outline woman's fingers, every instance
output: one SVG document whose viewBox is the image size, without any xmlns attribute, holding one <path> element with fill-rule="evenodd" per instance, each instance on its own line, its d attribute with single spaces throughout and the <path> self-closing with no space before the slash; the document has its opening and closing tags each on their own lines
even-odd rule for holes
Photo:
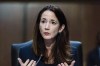
<svg viewBox="0 0 100 66">
<path fill-rule="evenodd" d="M 64 63 L 58 64 L 58 66 L 68 66 L 68 65 L 65 61 Z"/>
<path fill-rule="evenodd" d="M 75 62 L 75 61 L 76 60 L 72 61 L 70 66 L 74 66 Z"/>
<path fill-rule="evenodd" d="M 28 65 L 29 61 L 29 59 L 27 59 L 24 64 L 25 66 Z"/>
<path fill-rule="evenodd" d="M 59 63 L 57 66 L 61 66 Z"/>
<path fill-rule="evenodd" d="M 76 61 L 72 61 L 70 65 L 67 64 L 66 62 L 58 64 L 58 66 L 70 66 L 74 66 L 75 62 Z"/>
<path fill-rule="evenodd" d="M 26 66 L 36 66 L 36 61 L 32 60 L 31 60 L 29 64 Z"/>
<path fill-rule="evenodd" d="M 64 64 L 65 66 L 69 66 L 68 65 L 65 61 Z"/>
<path fill-rule="evenodd" d="M 36 65 L 36 61 L 32 60 L 30 62 L 28 58 L 24 64 L 20 58 L 18 58 L 18 60 L 21 66 L 35 66 Z"/>
<path fill-rule="evenodd" d="M 22 60 L 19 58 L 18 59 L 18 60 L 21 65 L 22 66 L 23 64 Z"/>
<path fill-rule="evenodd" d="M 64 63 L 61 63 L 61 66 L 65 66 Z"/>
<path fill-rule="evenodd" d="M 36 66 L 36 61 L 34 61 L 32 65 L 32 66 Z"/>
<path fill-rule="evenodd" d="M 31 60 L 27 66 L 32 66 L 32 65 L 34 61 L 35 60 Z"/>
</svg>

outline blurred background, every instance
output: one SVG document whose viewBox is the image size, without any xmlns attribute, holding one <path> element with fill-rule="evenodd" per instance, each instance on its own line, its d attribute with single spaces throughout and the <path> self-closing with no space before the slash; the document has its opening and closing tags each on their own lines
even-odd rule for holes
<svg viewBox="0 0 100 66">
<path fill-rule="evenodd" d="M 51 2 L 53 1 L 47 2 L 43 1 L 43 2 L 25 2 L 15 2 L 17 1 L 12 2 L 8 2 L 4 1 L 6 2 L 0 2 L 0 66 L 11 66 L 11 44 L 15 43 L 19 43 L 27 41 L 32 39 L 32 35 L 34 23 L 36 20 L 38 13 L 44 6 L 49 5 L 55 5 L 60 7 L 64 13 L 68 21 L 68 23 L 70 34 L 70 40 L 77 40 L 82 42 L 83 52 L 83 65 L 86 66 L 86 57 L 88 52 L 93 49 L 96 45 L 96 36 L 97 32 L 100 32 L 100 7 L 99 3 L 96 2 L 92 3 L 94 2 L 89 3 L 89 2 L 84 3 L 78 2 Z"/>
</svg>

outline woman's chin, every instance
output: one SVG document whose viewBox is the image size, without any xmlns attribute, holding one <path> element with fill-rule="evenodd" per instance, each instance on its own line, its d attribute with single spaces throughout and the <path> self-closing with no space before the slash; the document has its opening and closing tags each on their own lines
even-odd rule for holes
<svg viewBox="0 0 100 66">
<path fill-rule="evenodd" d="M 50 37 L 42 37 L 46 40 L 49 40 L 53 38 Z"/>
</svg>

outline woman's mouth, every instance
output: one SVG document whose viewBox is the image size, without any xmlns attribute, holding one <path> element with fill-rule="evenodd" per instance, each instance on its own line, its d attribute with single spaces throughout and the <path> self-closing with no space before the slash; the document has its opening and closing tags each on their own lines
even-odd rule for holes
<svg viewBox="0 0 100 66">
<path fill-rule="evenodd" d="M 47 36 L 51 34 L 47 32 L 46 32 L 43 33 Z"/>
</svg>

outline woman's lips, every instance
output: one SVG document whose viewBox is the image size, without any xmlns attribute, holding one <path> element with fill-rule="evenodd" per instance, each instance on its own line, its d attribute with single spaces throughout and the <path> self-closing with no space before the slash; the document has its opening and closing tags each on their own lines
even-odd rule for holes
<svg viewBox="0 0 100 66">
<path fill-rule="evenodd" d="M 43 33 L 47 36 L 51 34 L 47 32 L 46 32 Z"/>
</svg>

